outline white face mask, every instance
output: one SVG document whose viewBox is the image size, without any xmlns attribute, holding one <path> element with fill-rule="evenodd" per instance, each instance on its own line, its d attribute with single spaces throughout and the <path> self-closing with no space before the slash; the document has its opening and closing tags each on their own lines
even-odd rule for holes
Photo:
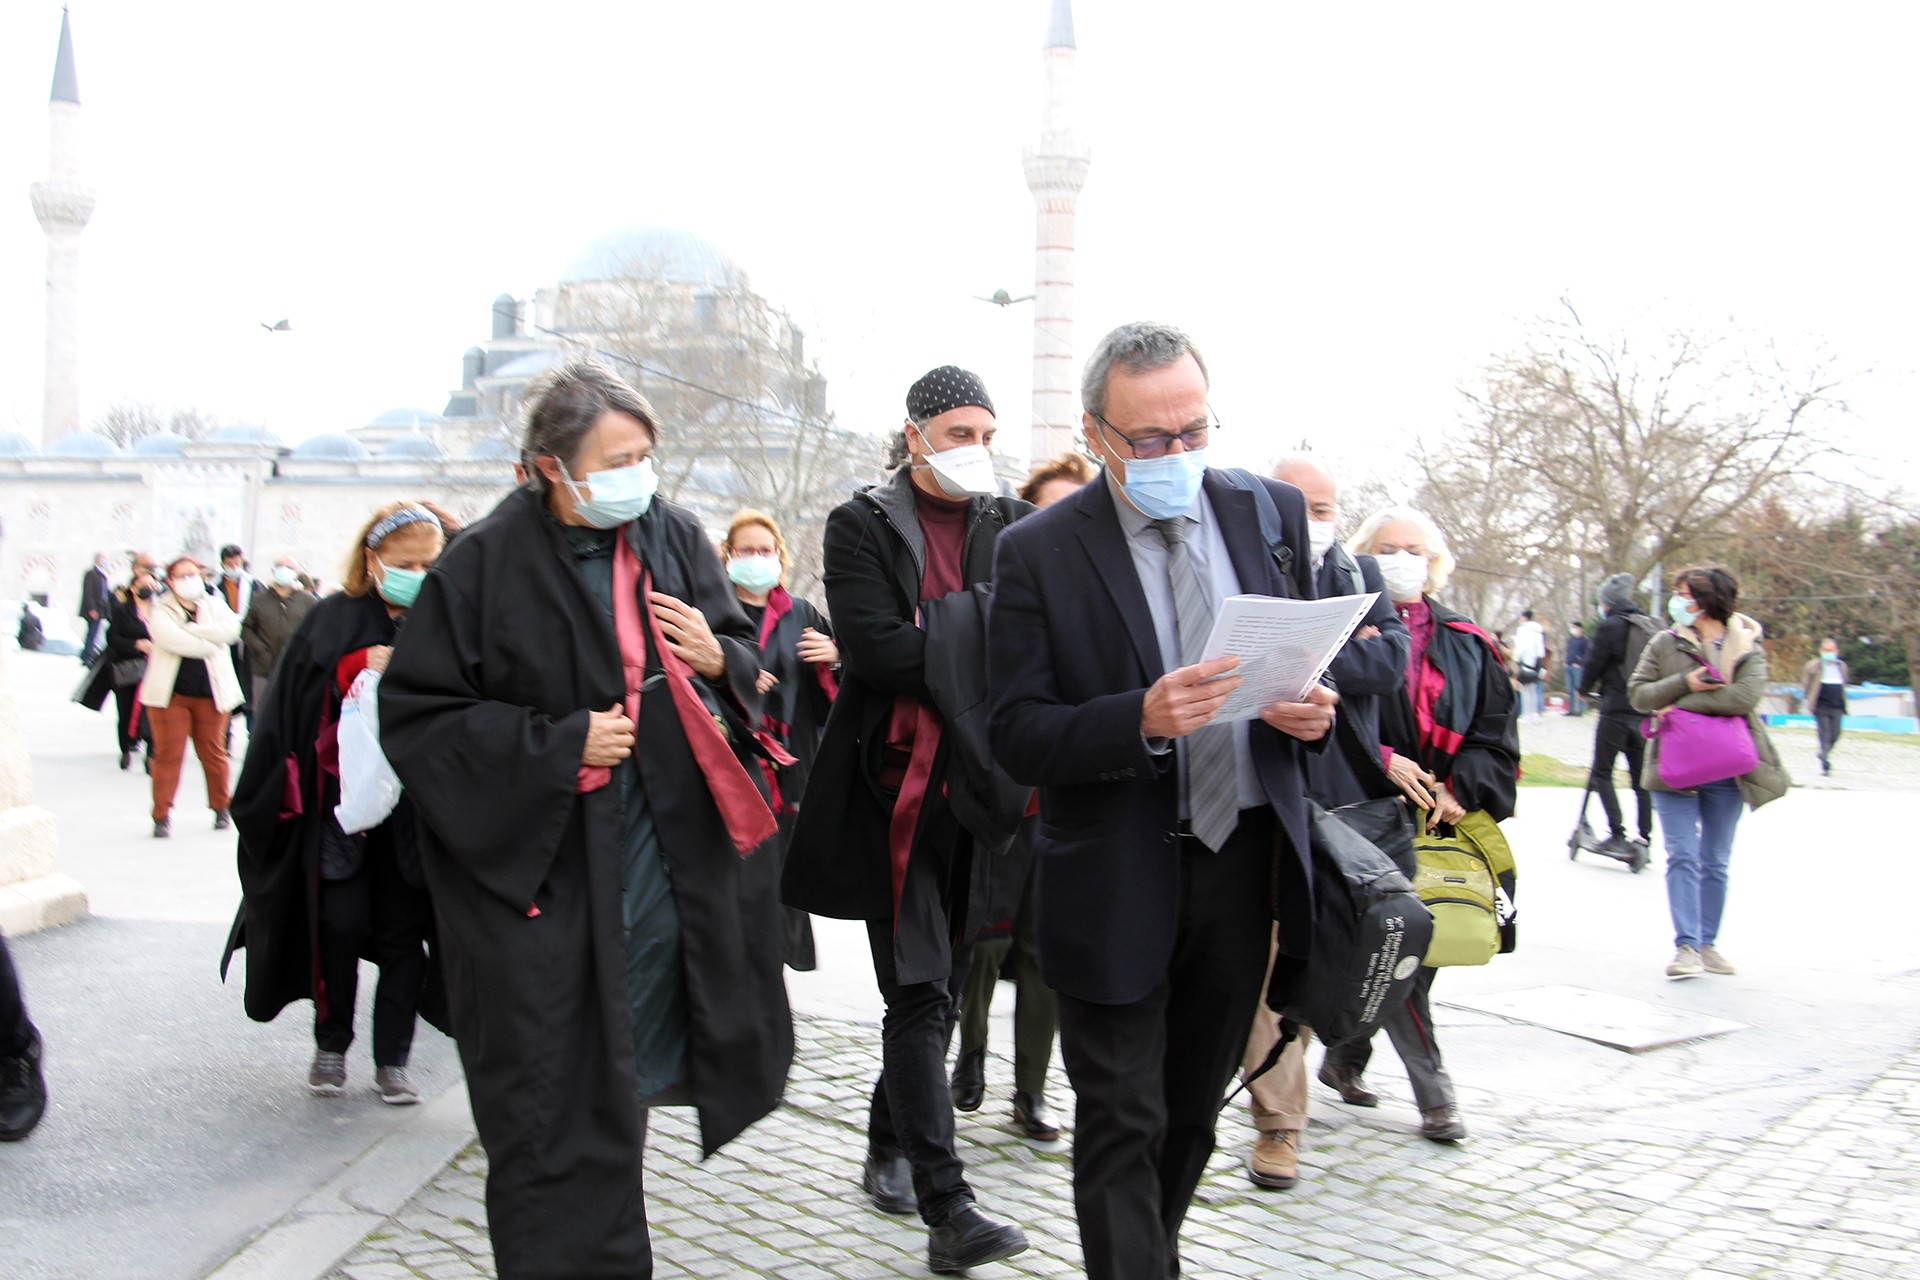
<svg viewBox="0 0 1920 1280">
<path fill-rule="evenodd" d="M 170 580 L 170 590 L 175 598 L 183 602 L 189 602 L 199 599 L 205 592 L 205 581 L 196 575 L 184 578 Z"/>
<path fill-rule="evenodd" d="M 1429 574 L 1429 565 L 1425 557 L 1412 552 L 1405 551 L 1376 556 L 1385 586 L 1392 600 L 1397 603 L 1410 602 L 1421 595 Z"/>
<path fill-rule="evenodd" d="M 1336 521 L 1311 520 L 1307 521 L 1311 555 L 1316 563 L 1322 562 L 1336 541 L 1338 526 Z"/>
<path fill-rule="evenodd" d="M 993 472 L 991 451 L 985 445 L 966 445 L 935 452 L 923 434 L 922 441 L 930 447 L 925 462 L 914 466 L 924 466 L 932 471 L 939 487 L 948 497 L 956 499 L 978 496 L 989 496 L 997 491 L 997 483 Z"/>
</svg>

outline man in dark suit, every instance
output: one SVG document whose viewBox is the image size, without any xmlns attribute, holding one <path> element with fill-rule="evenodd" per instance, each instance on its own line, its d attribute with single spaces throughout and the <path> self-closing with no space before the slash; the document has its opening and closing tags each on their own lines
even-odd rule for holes
<svg viewBox="0 0 1920 1280">
<path fill-rule="evenodd" d="M 97 552 L 93 563 L 83 577 L 82 595 L 78 616 L 86 620 L 87 628 L 80 654 L 82 665 L 90 664 L 102 649 L 108 613 L 111 603 L 108 559 L 105 552 Z"/>
<path fill-rule="evenodd" d="M 1333 722 L 1334 693 L 1317 687 L 1304 703 L 1267 705 L 1253 721 L 1211 724 L 1239 680 L 1232 659 L 1196 662 L 1218 601 L 1234 593 L 1312 597 L 1304 502 L 1292 486 L 1261 480 L 1282 518 L 1282 543 L 1269 547 L 1255 494 L 1204 468 L 1211 426 L 1205 365 L 1185 334 L 1165 325 L 1134 323 L 1103 338 L 1083 377 L 1083 431 L 1106 476 L 1004 531 L 998 542 L 988 654 L 993 751 L 1009 775 L 1041 792 L 1035 887 L 1042 975 L 1059 993 L 1063 1056 L 1077 1096 L 1073 1187 L 1088 1275 L 1095 1280 L 1162 1280 L 1179 1274 L 1177 1234 L 1212 1148 L 1219 1100 L 1245 1043 L 1276 919 L 1292 950 L 1302 950 L 1311 931 L 1302 743 L 1323 740 Z"/>
</svg>

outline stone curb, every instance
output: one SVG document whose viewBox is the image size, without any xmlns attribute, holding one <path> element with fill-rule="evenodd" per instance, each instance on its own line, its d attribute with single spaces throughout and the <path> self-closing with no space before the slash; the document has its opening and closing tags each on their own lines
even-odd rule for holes
<svg viewBox="0 0 1920 1280">
<path fill-rule="evenodd" d="M 329 1274 L 449 1165 L 476 1137 L 463 1079 L 417 1107 L 416 1114 L 358 1155 L 281 1218 L 208 1275 L 204 1280 L 319 1280 Z"/>
</svg>

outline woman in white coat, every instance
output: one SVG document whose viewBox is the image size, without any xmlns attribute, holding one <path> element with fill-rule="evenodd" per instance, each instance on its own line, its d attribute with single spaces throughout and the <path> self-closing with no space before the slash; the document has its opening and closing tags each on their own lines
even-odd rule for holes
<svg viewBox="0 0 1920 1280">
<path fill-rule="evenodd" d="M 167 565 L 167 593 L 154 601 L 147 621 L 151 639 L 139 642 L 149 661 L 140 686 L 140 701 L 147 711 L 153 739 L 151 783 L 154 837 L 165 838 L 171 835 L 170 814 L 189 740 L 202 766 L 216 830 L 229 828 L 229 763 L 225 744 L 228 716 L 244 699 L 229 649 L 239 636 L 240 621 L 217 593 L 206 591 L 203 568 L 194 558 L 182 556 Z"/>
</svg>

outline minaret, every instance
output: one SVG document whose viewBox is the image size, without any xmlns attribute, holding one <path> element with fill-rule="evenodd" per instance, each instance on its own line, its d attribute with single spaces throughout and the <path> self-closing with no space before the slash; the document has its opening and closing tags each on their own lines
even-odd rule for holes
<svg viewBox="0 0 1920 1280">
<path fill-rule="evenodd" d="M 1039 143 L 1024 152 L 1025 175 L 1037 210 L 1034 331 L 1032 461 L 1037 462 L 1071 448 L 1079 434 L 1081 417 L 1073 341 L 1074 237 L 1075 205 L 1088 173 L 1092 151 L 1076 142 L 1072 132 L 1072 92 L 1076 50 L 1070 0 L 1053 0 L 1043 57 L 1047 83 Z"/>
<path fill-rule="evenodd" d="M 42 447 L 79 428 L 79 239 L 94 207 L 94 193 L 79 180 L 80 105 L 69 19 L 64 9 L 50 99 L 50 137 L 48 179 L 31 187 L 32 206 L 47 238 L 46 312 Z"/>
</svg>

